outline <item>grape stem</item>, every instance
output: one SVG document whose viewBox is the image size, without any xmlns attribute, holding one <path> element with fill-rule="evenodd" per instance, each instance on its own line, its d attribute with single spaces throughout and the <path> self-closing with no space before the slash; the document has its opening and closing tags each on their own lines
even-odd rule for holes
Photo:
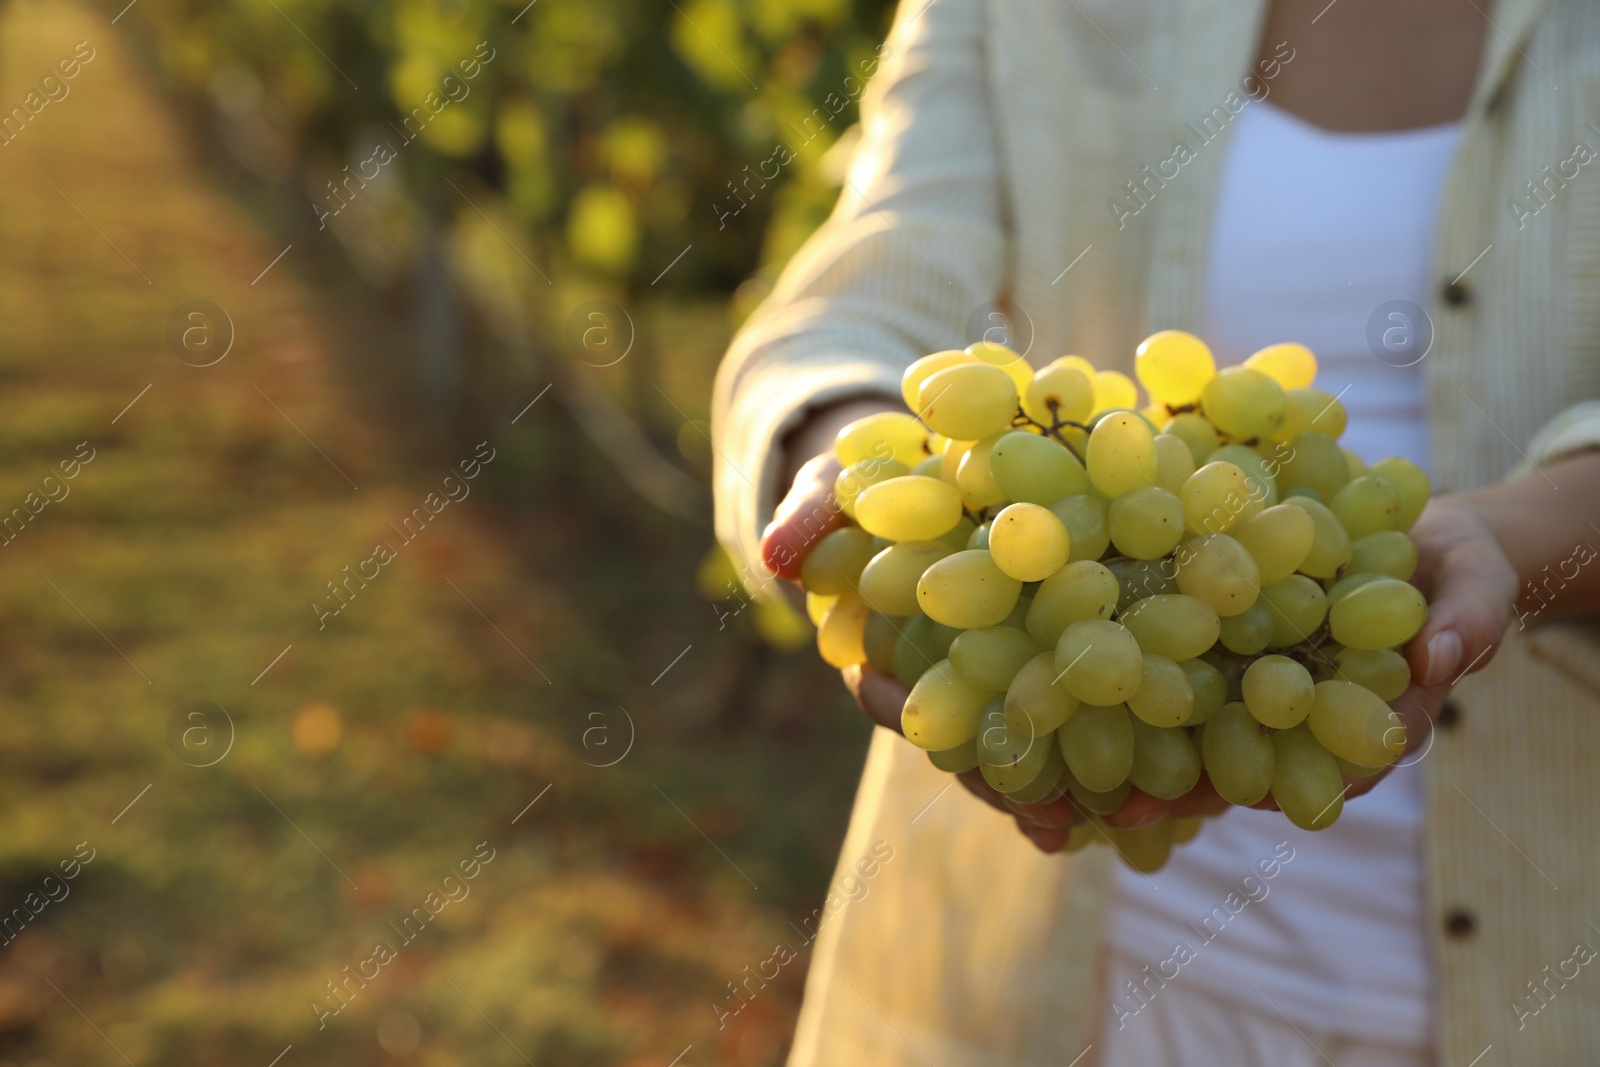
<svg viewBox="0 0 1600 1067">
<path fill-rule="evenodd" d="M 1089 425 L 1075 421 L 1061 419 L 1058 412 L 1059 402 L 1052 399 L 1045 402 L 1051 412 L 1052 422 L 1048 425 L 1033 419 L 1019 408 L 1012 424 L 1019 427 L 1026 426 L 1038 429 L 1042 434 L 1055 440 L 1068 450 L 1080 463 L 1084 463 L 1084 458 L 1060 432 L 1064 428 L 1071 428 L 1087 433 L 1092 429 Z"/>
</svg>

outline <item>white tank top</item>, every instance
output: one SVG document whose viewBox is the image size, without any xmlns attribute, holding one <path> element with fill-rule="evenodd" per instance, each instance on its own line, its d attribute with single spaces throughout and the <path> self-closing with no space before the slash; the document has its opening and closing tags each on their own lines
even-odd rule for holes
<svg viewBox="0 0 1600 1067">
<path fill-rule="evenodd" d="M 1443 183 L 1459 139 L 1459 124 L 1377 134 L 1326 132 L 1265 102 L 1252 102 L 1240 114 L 1228 145 L 1208 255 L 1203 336 L 1225 366 L 1272 342 L 1299 341 L 1320 359 L 1318 386 L 1340 396 L 1350 422 L 1342 443 L 1368 460 L 1399 454 L 1429 468 L 1425 395 L 1414 330 L 1427 329 L 1416 317 L 1438 282 L 1431 273 L 1435 221 Z M 1209 822 L 1196 840 L 1175 850 L 1167 867 L 1149 878 L 1119 867 L 1106 935 L 1116 951 L 1171 975 L 1175 947 L 1187 946 L 1176 982 L 1193 982 L 1256 1013 L 1282 1014 L 1303 1028 L 1407 1046 L 1426 1046 L 1433 1041 L 1433 974 L 1423 889 L 1421 769 L 1399 768 L 1370 793 L 1347 803 L 1336 826 L 1315 834 L 1297 830 L 1279 813 L 1237 809 Z"/>
</svg>

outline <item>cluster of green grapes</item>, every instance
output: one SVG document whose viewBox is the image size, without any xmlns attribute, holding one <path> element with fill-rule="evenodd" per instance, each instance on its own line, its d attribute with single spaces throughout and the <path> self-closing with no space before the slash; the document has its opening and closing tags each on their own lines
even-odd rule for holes
<svg viewBox="0 0 1600 1067">
<path fill-rule="evenodd" d="M 1206 344 L 1188 333 L 1164 330 L 1137 349 L 1136 373 L 1151 402 L 1140 410 L 1133 381 L 1070 355 L 1035 371 L 1012 350 L 988 342 L 924 357 L 907 368 L 901 389 L 912 414 L 887 412 L 855 421 L 838 434 L 836 502 L 851 522 L 815 541 L 800 570 L 823 659 L 836 667 L 866 663 L 908 686 L 901 730 L 944 771 L 980 770 L 989 785 L 1019 802 L 1036 803 L 1068 794 L 1091 817 L 1119 810 L 1134 787 L 1164 800 L 1187 794 L 1205 773 L 1223 799 L 1240 806 L 1272 801 L 1298 827 L 1321 830 L 1339 818 L 1348 778 L 1373 775 L 1401 756 L 1406 730 L 1388 705 L 1407 688 L 1411 672 L 1399 650 L 1424 624 L 1428 605 L 1409 580 L 1419 557 L 1407 532 L 1428 501 L 1430 482 L 1418 466 L 1397 457 L 1368 466 L 1338 443 L 1347 417 L 1337 398 L 1313 387 L 1316 358 L 1300 344 L 1277 344 L 1220 373 Z M 1151 870 L 1198 830 L 1197 820 L 1167 820 L 1137 831 L 1080 822 L 1067 847 L 1111 839 L 1127 862 Z"/>
</svg>

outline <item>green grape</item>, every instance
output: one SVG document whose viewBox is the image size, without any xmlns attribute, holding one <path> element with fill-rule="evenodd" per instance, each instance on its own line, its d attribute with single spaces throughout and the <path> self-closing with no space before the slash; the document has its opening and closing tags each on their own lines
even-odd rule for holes
<svg viewBox="0 0 1600 1067">
<path fill-rule="evenodd" d="M 1028 632 L 1042 647 L 1053 648 L 1068 626 L 1079 621 L 1111 618 L 1121 593 L 1116 578 L 1108 568 L 1093 560 L 1081 560 L 1068 564 L 1041 582 L 1027 613 L 1025 625 Z"/>
<path fill-rule="evenodd" d="M 1215 361 L 1209 348 L 1198 338 L 1186 332 L 1175 330 L 1164 330 L 1147 337 L 1135 351 L 1135 373 L 1153 400 L 1174 407 L 1193 405 L 1199 401 L 1207 383 L 1216 373 Z"/>
<path fill-rule="evenodd" d="M 964 631 L 951 645 L 948 657 L 957 675 L 976 686 L 996 692 L 1006 691 L 1023 665 L 1043 651 L 1024 631 L 1001 625 Z"/>
<path fill-rule="evenodd" d="M 1382 767 L 1365 767 L 1334 756 L 1335 762 L 1342 777 L 1349 778 L 1353 777 L 1358 778 L 1370 777 L 1380 773 L 1386 768 Z"/>
<path fill-rule="evenodd" d="M 1192 539 L 1184 543 L 1175 558 L 1177 563 L 1176 582 L 1180 591 L 1204 604 L 1220 617 L 1237 615 L 1249 610 L 1258 597 L 1260 585 L 1259 569 L 1252 555 L 1234 538 L 1224 534 L 1214 534 Z"/>
<path fill-rule="evenodd" d="M 953 749 L 928 751 L 929 760 L 936 768 L 954 774 L 960 774 L 977 767 L 979 762 L 976 736 Z"/>
<path fill-rule="evenodd" d="M 1066 772 L 1066 766 L 1056 739 L 1052 736 L 1045 741 L 1046 757 L 1043 766 L 1032 780 L 1008 795 L 1013 802 L 1024 804 L 1050 803 L 1065 794 L 1065 787 L 1061 784 Z"/>
<path fill-rule="evenodd" d="M 1057 360 L 1036 372 L 1022 399 L 1022 409 L 1029 418 L 1046 426 L 1068 421 L 1084 423 L 1092 416 L 1094 409 L 1094 384 L 1091 376 L 1079 368 Z"/>
<path fill-rule="evenodd" d="M 1009 428 L 1018 406 L 1018 394 L 1014 381 L 1002 370 L 979 361 L 950 366 L 931 375 L 921 385 L 914 410 L 931 430 L 955 440 L 976 441 Z"/>
<path fill-rule="evenodd" d="M 1031 383 L 1033 376 L 1032 366 L 1020 354 L 1007 346 L 992 342 L 981 341 L 968 346 L 965 350 L 968 354 L 981 361 L 1004 371 L 1012 380 L 1020 396 L 1024 393 Z"/>
<path fill-rule="evenodd" d="M 1405 581 L 1414 574 L 1418 564 L 1418 551 L 1415 544 L 1406 533 L 1396 530 L 1384 530 L 1362 536 L 1353 541 L 1352 556 L 1346 572 L 1381 575 Z"/>
<path fill-rule="evenodd" d="M 1376 461 L 1369 470 L 1371 474 L 1380 477 L 1391 485 L 1399 495 L 1400 511 L 1396 528 L 1402 531 L 1409 530 L 1420 515 L 1428 502 L 1431 492 L 1431 484 L 1427 475 L 1417 465 L 1406 459 L 1397 456 Z"/>
<path fill-rule="evenodd" d="M 1114 788 L 1106 791 L 1096 791 L 1088 789 L 1073 775 L 1069 765 L 1063 777 L 1063 785 L 1071 795 L 1078 808 L 1085 812 L 1101 815 L 1111 814 L 1121 809 L 1131 793 L 1132 785 L 1125 780 Z M 1064 747 L 1064 742 L 1060 742 L 1060 734 L 1058 730 L 1058 747 Z"/>
<path fill-rule="evenodd" d="M 1084 788 L 1099 793 L 1110 793 L 1127 780 L 1134 756 L 1134 738 L 1131 715 L 1121 703 L 1107 706 L 1081 705 L 1076 712 L 1056 733 L 1066 763 L 1074 779 Z"/>
<path fill-rule="evenodd" d="M 1269 585 L 1285 579 L 1297 571 L 1309 556 L 1315 539 L 1315 524 L 1307 511 L 1289 504 L 1278 504 L 1237 524 L 1229 531 L 1229 535 L 1244 547 L 1257 565 L 1260 585 Z"/>
<path fill-rule="evenodd" d="M 903 686 L 910 689 L 927 670 L 947 656 L 954 639 L 961 631 L 935 622 L 920 613 L 907 618 L 900 626 L 900 635 L 896 642 L 894 652 L 894 675 Z"/>
<path fill-rule="evenodd" d="M 908 466 L 921 460 L 927 453 L 926 432 L 913 416 L 902 412 L 880 412 L 851 422 L 840 430 L 835 439 L 834 450 L 840 464 L 847 467 L 869 459 L 892 460 Z"/>
<path fill-rule="evenodd" d="M 1323 748 L 1304 724 L 1293 729 L 1274 732 L 1272 736 L 1274 759 L 1272 794 L 1280 809 L 1296 827 L 1309 831 L 1322 830 L 1336 822 L 1342 810 L 1345 789 L 1335 758 Z"/>
<path fill-rule="evenodd" d="M 948 659 L 938 661 L 922 675 L 911 689 L 902 710 L 901 721 L 902 732 L 908 741 L 923 749 L 944 750 L 957 747 L 978 734 L 980 717 L 984 708 L 996 695 L 992 692 L 970 684 L 956 674 Z"/>
<path fill-rule="evenodd" d="M 1400 507 L 1398 494 L 1390 484 L 1377 475 L 1366 474 L 1351 481 L 1333 497 L 1329 504 L 1330 509 L 1343 525 L 1351 538 L 1358 538 L 1378 531 L 1395 529 L 1399 521 Z"/>
<path fill-rule="evenodd" d="M 1317 741 L 1333 755 L 1357 764 L 1370 767 L 1386 766 L 1398 759 L 1405 749 L 1406 730 L 1398 715 L 1373 692 L 1354 682 L 1338 680 L 1316 682 L 1314 704 L 1307 722 Z"/>
<path fill-rule="evenodd" d="M 869 458 L 845 467 L 836 478 L 834 485 L 834 497 L 846 515 L 854 519 L 856 498 L 869 486 L 892 478 L 910 475 L 912 471 L 904 463 Z"/>
<path fill-rule="evenodd" d="M 1315 699 L 1315 684 L 1309 671 L 1295 660 L 1279 655 L 1267 655 L 1254 660 L 1245 670 L 1241 683 L 1242 696 L 1247 709 L 1258 722 L 1273 729 L 1287 729 L 1305 720 L 1310 713 Z"/>
<path fill-rule="evenodd" d="M 939 477 L 944 483 L 958 489 L 957 478 L 960 463 L 970 449 L 976 444 L 976 440 L 951 440 L 947 442 L 941 457 Z"/>
<path fill-rule="evenodd" d="M 1069 854 L 1081 851 L 1093 843 L 1105 840 L 1101 835 L 1101 830 L 1094 823 L 1087 821 L 1074 823 L 1070 832 L 1066 843 L 1063 848 L 1063 852 Z"/>
<path fill-rule="evenodd" d="M 1007 575 L 1024 582 L 1042 581 L 1062 569 L 1068 561 L 1070 544 L 1068 531 L 1057 516 L 1045 507 L 1029 503 L 1015 503 L 1004 508 L 992 519 L 988 546 L 996 564 Z"/>
<path fill-rule="evenodd" d="M 915 475 L 893 478 L 867 487 L 856 499 L 856 521 L 869 533 L 895 541 L 933 540 L 950 531 L 962 517 L 962 499 L 957 489 L 941 481 Z"/>
<path fill-rule="evenodd" d="M 1348 477 L 1352 479 L 1367 472 L 1366 464 L 1358 455 L 1348 448 L 1340 448 L 1346 458 Z M 1400 487 L 1396 486 L 1398 492 Z"/>
<path fill-rule="evenodd" d="M 866 662 L 865 628 L 870 609 L 855 594 L 840 595 L 827 611 L 818 627 L 817 640 L 819 654 L 824 661 L 838 669 Z"/>
<path fill-rule="evenodd" d="M 1055 662 L 1061 684 L 1081 701 L 1099 705 L 1119 705 L 1137 690 L 1142 677 L 1142 651 L 1133 634 L 1118 623 L 1101 620 L 1087 620 L 1072 623 L 1065 629 L 1055 648 Z"/>
<path fill-rule="evenodd" d="M 828 533 L 815 543 L 802 562 L 801 583 L 809 591 L 824 595 L 838 595 L 853 592 L 864 568 L 873 555 L 873 539 L 871 534 L 859 527 L 845 527 Z"/>
<path fill-rule="evenodd" d="M 806 614 L 814 626 L 820 625 L 828 610 L 837 600 L 837 596 L 826 596 L 813 592 L 807 591 L 805 598 Z"/>
<path fill-rule="evenodd" d="M 909 473 L 919 476 L 939 479 L 943 460 L 942 454 L 933 454 L 918 462 Z M 852 509 L 854 500 L 852 496 L 851 501 Z M 850 513 L 853 518 L 853 509 Z"/>
<path fill-rule="evenodd" d="M 946 350 L 918 359 L 909 366 L 903 374 L 901 382 L 902 396 L 908 409 L 916 411 L 918 397 L 922 386 L 931 375 L 949 367 L 979 362 L 967 353 L 959 350 Z"/>
<path fill-rule="evenodd" d="M 1395 700 L 1409 688 L 1411 680 L 1410 668 L 1403 656 L 1390 649 L 1369 650 L 1344 648 L 1332 656 L 1333 666 L 1340 679 L 1359 685 L 1371 691 L 1381 700 L 1388 702 Z"/>
<path fill-rule="evenodd" d="M 1377 578 L 1345 593 L 1328 613 L 1330 631 L 1335 640 L 1350 648 L 1373 650 L 1397 647 L 1410 640 L 1422 628 L 1427 616 L 1427 603 L 1420 591 L 1406 582 L 1390 578 Z"/>
<path fill-rule="evenodd" d="M 1313 353 L 1303 345 L 1295 343 L 1278 343 L 1266 347 L 1253 354 L 1244 361 L 1243 366 L 1262 372 L 1275 381 L 1286 391 L 1311 386 L 1317 371 L 1317 362 Z"/>
<path fill-rule="evenodd" d="M 1116 606 L 1117 612 L 1125 609 L 1135 601 L 1153 595 L 1174 593 L 1179 592 L 1173 572 L 1173 564 L 1167 560 L 1114 559 L 1104 564 L 1117 579 L 1120 593 Z"/>
<path fill-rule="evenodd" d="M 1328 612 L 1325 593 L 1317 583 L 1306 576 L 1297 574 L 1283 581 L 1261 588 L 1260 603 L 1272 613 L 1274 625 L 1272 637 L 1268 647 L 1281 648 L 1293 646 L 1305 640 L 1318 630 Z"/>
<path fill-rule="evenodd" d="M 1288 405 L 1285 390 L 1270 377 L 1258 370 L 1244 367 L 1229 367 L 1221 371 L 1205 383 L 1201 403 L 1205 416 L 1224 434 L 1236 440 L 1250 440 L 1267 437 L 1279 429 L 1287 417 Z"/>
<path fill-rule="evenodd" d="M 1164 426 L 1162 432 L 1179 438 L 1188 446 L 1197 468 L 1207 462 L 1210 455 L 1222 442 L 1215 428 L 1204 416 L 1194 412 L 1185 412 L 1173 416 Z"/>
<path fill-rule="evenodd" d="M 949 532 L 933 539 L 948 546 L 955 552 L 966 548 L 973 531 L 977 528 L 977 524 L 969 517 L 963 514 L 954 527 Z"/>
<path fill-rule="evenodd" d="M 1156 485 L 1176 495 L 1197 468 L 1190 446 L 1182 439 L 1171 433 L 1157 433 L 1154 438 L 1157 460 Z"/>
<path fill-rule="evenodd" d="M 863 632 L 863 647 L 866 654 L 866 661 L 877 671 L 886 675 L 894 675 L 894 648 L 900 636 L 900 621 L 874 611 L 868 615 Z"/>
<path fill-rule="evenodd" d="M 1095 397 L 1095 411 L 1096 415 L 1119 410 L 1130 410 L 1137 404 L 1137 390 L 1131 379 L 1117 371 L 1101 370 L 1094 375 Z"/>
<path fill-rule="evenodd" d="M 1352 539 L 1345 527 L 1332 511 L 1318 502 L 1302 497 L 1293 497 L 1284 503 L 1302 509 L 1311 517 L 1314 529 L 1312 547 L 1299 569 L 1302 574 L 1321 579 L 1332 578 L 1349 563 L 1353 548 Z"/>
<path fill-rule="evenodd" d="M 1221 619 L 1219 638 L 1224 648 L 1238 655 L 1254 655 L 1263 651 L 1269 646 L 1275 629 L 1274 617 L 1266 606 L 1258 602 L 1242 613 Z"/>
<path fill-rule="evenodd" d="M 1177 666 L 1183 671 L 1189 683 L 1193 696 L 1193 710 L 1184 725 L 1189 726 L 1204 725 L 1227 701 L 1229 693 L 1228 682 L 1216 667 L 1202 659 L 1195 658 L 1177 662 Z"/>
<path fill-rule="evenodd" d="M 1039 738 L 1013 731 L 1006 725 L 1001 700 L 993 700 L 982 711 L 977 741 L 980 768 L 985 781 L 999 792 L 1012 793 L 1033 781 L 1046 764 L 1051 749 L 1057 746 L 1052 734 Z"/>
<path fill-rule="evenodd" d="M 1350 481 L 1348 463 L 1340 446 L 1327 435 L 1314 431 L 1306 431 L 1293 438 L 1289 446 L 1292 451 L 1283 459 L 1275 476 L 1280 490 L 1295 488 L 1312 488 L 1320 500 L 1329 500 Z"/>
<path fill-rule="evenodd" d="M 1005 497 L 1011 501 L 1047 506 L 1068 495 L 1085 492 L 1089 485 L 1087 474 L 1080 462 L 1059 442 L 1030 432 L 1020 430 L 1002 435 L 989 454 L 989 464 L 994 477 Z"/>
<path fill-rule="evenodd" d="M 968 549 L 988 549 L 990 536 L 992 529 L 991 524 L 986 522 L 975 526 L 968 537 L 964 546 Z"/>
<path fill-rule="evenodd" d="M 928 567 L 955 551 L 942 541 L 902 541 L 887 548 L 873 556 L 860 573 L 857 584 L 859 595 L 875 610 L 891 616 L 909 616 L 920 612 L 917 596 L 917 584 Z"/>
<path fill-rule="evenodd" d="M 1003 574 L 986 550 L 965 550 L 936 561 L 924 572 L 917 585 L 918 602 L 922 612 L 936 621 L 962 629 L 976 629 L 1002 623 L 1015 607 L 1020 596 L 1022 582 Z"/>
<path fill-rule="evenodd" d="M 1187 674 L 1173 661 L 1164 657 L 1146 653 L 1142 658 L 1141 682 L 1137 689 L 1126 701 L 1128 708 L 1136 718 L 1153 727 L 1174 727 L 1186 722 L 1193 714 L 1195 698 Z"/>
<path fill-rule="evenodd" d="M 1212 785 L 1223 799 L 1238 806 L 1250 806 L 1262 800 L 1272 789 L 1274 774 L 1274 746 L 1272 740 L 1242 702 L 1230 702 L 1218 709 L 1206 723 L 1201 747 L 1204 766 Z"/>
<path fill-rule="evenodd" d="M 1150 826 L 1134 829 L 1114 828 L 1110 829 L 1110 836 L 1120 858 L 1132 869 L 1148 874 L 1158 871 L 1166 864 L 1173 846 L 1173 828 L 1171 820 L 1164 820 Z"/>
<path fill-rule="evenodd" d="M 1250 484 L 1248 496 L 1251 504 L 1243 517 L 1247 518 L 1263 509 L 1279 503 L 1278 492 L 1273 472 L 1281 465 L 1281 460 L 1275 459 L 1270 462 L 1257 450 L 1240 444 L 1225 444 L 1212 453 L 1211 462 L 1231 462 L 1245 473 Z"/>
<path fill-rule="evenodd" d="M 1173 800 L 1195 788 L 1201 771 L 1201 757 L 1184 730 L 1151 725 L 1135 717 L 1131 719 L 1134 736 L 1134 758 L 1127 778 L 1135 787 L 1160 799 Z"/>
<path fill-rule="evenodd" d="M 1285 502 L 1296 497 L 1312 500 L 1320 504 L 1324 502 L 1321 496 L 1312 488 L 1304 486 L 1294 486 L 1282 491 L 1279 498 Z"/>
<path fill-rule="evenodd" d="M 1224 533 L 1242 518 L 1261 510 L 1251 496 L 1251 482 L 1245 471 L 1231 462 L 1213 461 L 1202 466 L 1186 481 L 1178 494 L 1184 508 L 1186 527 L 1191 534 Z"/>
<path fill-rule="evenodd" d="M 968 507 L 978 511 L 1007 501 L 1006 493 L 1001 489 L 992 472 L 991 459 L 992 450 L 1003 435 L 995 435 L 979 441 L 968 450 L 957 465 L 956 486 Z"/>
<path fill-rule="evenodd" d="M 1110 543 L 1107 519 L 1107 507 L 1102 501 L 1089 494 L 1072 494 L 1055 502 L 1048 507 L 1063 524 L 1069 534 L 1069 561 L 1098 560 L 1105 552 Z"/>
<path fill-rule="evenodd" d="M 1157 462 L 1153 433 L 1143 418 L 1133 412 L 1113 411 L 1098 420 L 1090 433 L 1085 468 L 1094 487 L 1112 499 L 1139 487 L 1155 485 Z"/>
<path fill-rule="evenodd" d="M 1120 615 L 1118 620 L 1136 640 L 1138 649 L 1176 661 L 1194 658 L 1212 647 L 1220 635 L 1220 621 L 1214 610 L 1200 600 L 1184 594 L 1162 594 L 1141 599 Z"/>
<path fill-rule="evenodd" d="M 1025 630 L 1027 614 L 1031 607 L 1033 595 L 1041 583 L 1026 583 L 1016 605 L 1001 624 L 1019 630 Z M 1047 644 L 1042 643 L 1040 648 L 1046 648 Z"/>
<path fill-rule="evenodd" d="M 1154 560 L 1166 555 L 1173 550 L 1184 536 L 1185 516 L 1183 505 L 1173 492 L 1155 485 L 1131 490 L 1113 500 L 1108 510 L 1108 531 L 1111 542 L 1123 555 L 1140 560 Z"/>
<path fill-rule="evenodd" d="M 1040 736 L 1052 732 L 1068 720 L 1080 704 L 1078 699 L 1056 682 L 1057 674 L 1053 652 L 1043 652 L 1026 662 L 1015 676 L 1006 692 L 1004 709 L 1007 725 L 1015 731 L 1033 736 Z"/>
<path fill-rule="evenodd" d="M 1230 697 L 1238 692 L 1244 671 L 1248 664 L 1244 661 L 1236 657 L 1223 656 L 1214 650 L 1205 654 L 1203 659 L 1216 667 L 1224 679 Z"/>
<path fill-rule="evenodd" d="M 1294 423 L 1299 433 L 1313 431 L 1322 433 L 1336 441 L 1344 434 L 1347 424 L 1347 414 L 1337 397 L 1322 390 L 1311 387 L 1288 390 L 1287 398 L 1292 415 L 1285 421 Z"/>
</svg>

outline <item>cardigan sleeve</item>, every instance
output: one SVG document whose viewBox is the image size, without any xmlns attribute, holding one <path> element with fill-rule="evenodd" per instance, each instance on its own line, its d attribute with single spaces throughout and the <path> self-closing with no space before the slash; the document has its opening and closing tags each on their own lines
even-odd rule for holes
<svg viewBox="0 0 1600 1067">
<path fill-rule="evenodd" d="M 986 83 L 983 0 L 904 0 L 881 56 L 885 58 L 861 101 L 862 133 L 835 210 L 783 271 L 772 293 L 738 332 L 718 371 L 713 405 L 714 487 L 717 533 L 752 589 L 770 585 L 759 561 L 759 536 L 779 497 L 780 442 L 814 407 L 847 397 L 876 394 L 898 398 L 900 373 L 911 361 L 933 351 L 960 346 L 967 317 L 1000 291 L 1004 243 L 997 150 Z"/>
<path fill-rule="evenodd" d="M 1600 692 L 1600 620 L 1592 618 L 1565 618 L 1546 623 L 1528 625 L 1526 640 L 1531 655 L 1595 690 Z M 1568 406 L 1540 428 L 1528 445 L 1526 462 L 1518 466 L 1512 476 L 1533 474 L 1536 469 L 1578 452 L 1600 447 L 1600 401 L 1590 400 Z M 1600 532 L 1588 542 L 1593 550 L 1600 550 Z M 1520 619 L 1514 628 L 1524 625 Z"/>
</svg>

